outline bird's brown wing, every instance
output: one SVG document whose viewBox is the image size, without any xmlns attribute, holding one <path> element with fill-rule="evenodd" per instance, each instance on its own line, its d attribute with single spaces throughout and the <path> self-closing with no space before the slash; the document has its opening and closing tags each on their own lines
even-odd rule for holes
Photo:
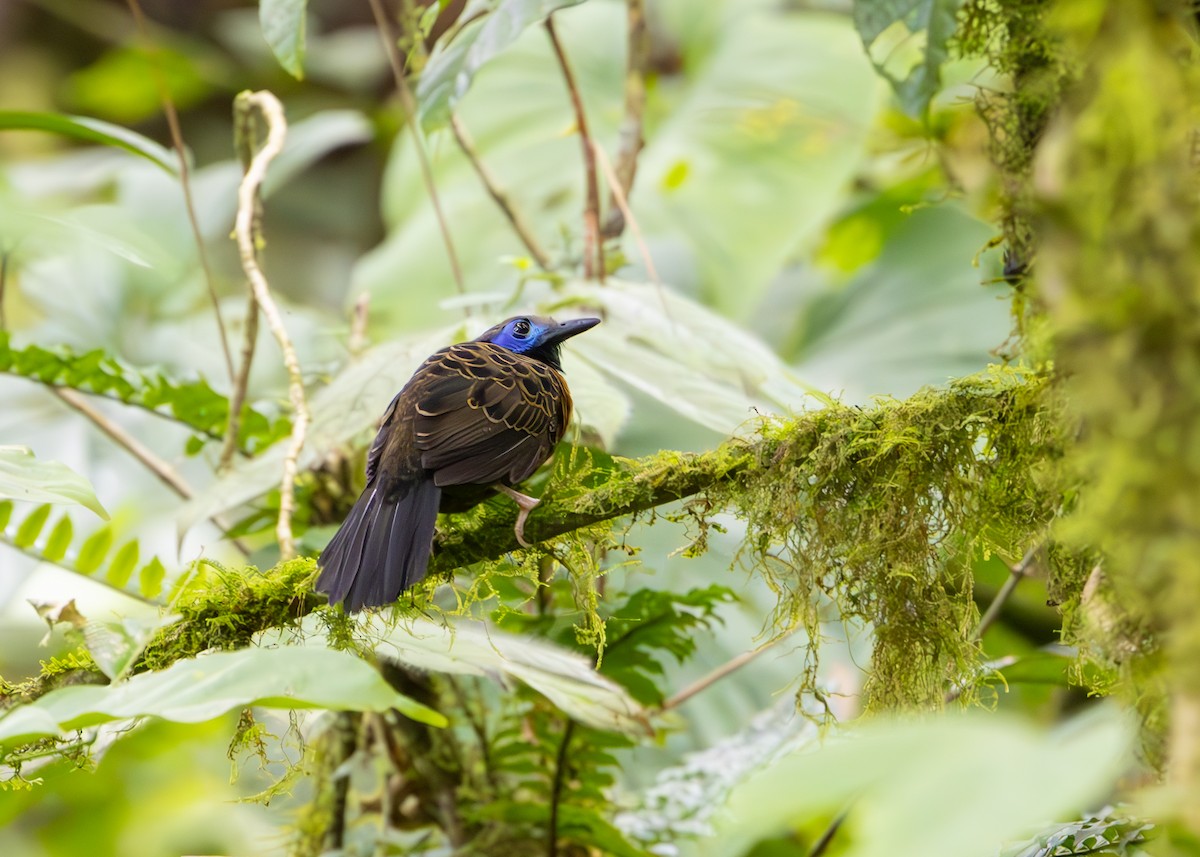
<svg viewBox="0 0 1200 857">
<path fill-rule="evenodd" d="M 415 401 L 414 440 L 423 467 L 433 472 L 436 485 L 487 484 L 503 481 L 513 485 L 527 478 L 549 457 L 569 422 L 571 402 L 563 377 L 550 366 L 487 342 L 466 342 L 443 350 L 429 359 L 415 377 L 412 392 Z"/>
<path fill-rule="evenodd" d="M 379 470 L 379 465 L 384 449 L 393 433 L 393 426 L 398 404 L 404 394 L 403 390 L 391 400 L 381 421 L 380 427 L 368 453 L 366 465 L 366 478 L 368 483 L 372 482 Z"/>
</svg>

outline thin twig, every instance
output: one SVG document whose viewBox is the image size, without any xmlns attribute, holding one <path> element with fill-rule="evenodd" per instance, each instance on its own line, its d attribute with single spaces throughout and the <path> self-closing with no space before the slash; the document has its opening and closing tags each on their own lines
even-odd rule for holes
<svg viewBox="0 0 1200 857">
<path fill-rule="evenodd" d="M 628 205 L 627 198 L 617 175 L 602 146 L 594 142 L 594 149 L 597 161 L 609 185 L 614 203 L 622 216 L 621 224 L 622 229 L 627 222 L 631 228 L 649 276 L 656 285 L 661 286 L 661 282 L 639 224 Z M 612 216 L 608 222 L 612 223 Z"/>
<path fill-rule="evenodd" d="M 135 437 L 92 406 L 84 396 L 70 388 L 51 388 L 51 392 L 66 404 L 86 417 L 111 439 L 130 453 L 168 487 L 183 499 L 191 499 L 194 495 L 193 489 L 174 468 L 142 443 Z"/>
<path fill-rule="evenodd" d="M 419 126 L 416 101 L 406 78 L 396 39 L 380 0 L 369 0 L 376 22 L 393 74 L 417 155 L 424 183 L 437 219 L 456 287 L 460 294 L 466 294 L 464 278 L 446 218 L 443 212 Z M 464 306 L 464 313 L 469 316 L 471 312 L 470 306 Z"/>
<path fill-rule="evenodd" d="M 529 225 L 490 171 L 481 159 L 465 127 L 457 115 L 451 114 L 450 126 L 463 153 L 478 175 L 488 193 L 497 204 L 508 220 L 519 238 L 540 268 L 548 271 L 551 266 L 549 255 L 541 246 Z"/>
<path fill-rule="evenodd" d="M 155 475 L 162 482 L 184 500 L 190 500 L 195 492 L 182 476 L 175 469 L 122 427 L 94 408 L 87 398 L 72 388 L 50 387 L 51 392 L 66 404 L 84 416 L 113 441 L 123 448 Z M 237 538 L 229 540 L 244 556 L 249 556 L 251 549 Z M 224 533 L 228 533 L 230 527 L 218 517 L 213 517 L 213 523 Z"/>
<path fill-rule="evenodd" d="M 241 358 L 237 375 L 235 379 L 229 405 L 229 418 L 217 469 L 222 472 L 229 466 L 235 453 L 239 449 L 238 438 L 240 431 L 243 407 L 246 399 L 251 368 L 255 350 L 259 324 L 259 312 L 256 298 L 252 293 L 248 300 Z M 255 247 L 259 247 L 259 242 L 255 240 Z"/>
<path fill-rule="evenodd" d="M 555 29 L 552 14 L 546 18 L 544 24 L 556 57 L 562 71 L 576 118 L 577 129 L 580 135 L 585 172 L 586 198 L 584 213 L 584 276 L 588 279 L 597 279 L 603 283 L 605 276 L 605 267 L 599 220 L 599 194 L 594 153 L 583 104 L 574 76 Z"/>
<path fill-rule="evenodd" d="M 557 755 L 550 799 L 550 809 L 547 836 L 547 857 L 557 857 L 558 851 L 558 825 L 559 807 L 562 796 L 569 744 L 572 738 L 575 724 L 574 720 L 568 720 L 564 728 L 563 734 Z"/>
<path fill-rule="evenodd" d="M 624 93 L 624 113 L 619 132 L 615 174 L 618 180 L 612 184 L 609 212 L 602 230 L 603 237 L 609 239 L 619 237 L 628 219 L 628 207 L 622 202 L 630 193 L 635 179 L 638 155 L 643 147 L 643 122 L 646 98 L 646 74 L 650 57 L 650 43 L 645 14 L 644 0 L 627 0 L 627 60 Z"/>
<path fill-rule="evenodd" d="M 365 291 L 357 298 L 352 312 L 351 323 L 348 339 L 347 347 L 351 355 L 359 355 L 367 346 L 367 332 L 370 298 L 370 293 Z"/>
<path fill-rule="evenodd" d="M 154 405 L 147 404 L 146 402 L 123 398 L 115 393 L 86 390 L 87 394 L 92 397 L 109 401 L 140 410 L 157 418 L 185 428 L 194 433 L 213 441 L 223 440 L 223 435 L 214 431 L 196 426 L 181 419 L 175 415 L 159 409 Z M 39 384 L 52 391 L 60 389 L 77 389 L 65 380 L 42 378 L 10 372 L 0 371 L 0 374 L 7 374 L 30 382 Z M 239 448 L 240 455 L 247 456 L 246 450 Z"/>
<path fill-rule="evenodd" d="M 214 278 L 196 213 L 190 182 L 190 170 L 177 112 L 158 62 L 150 62 L 152 73 L 158 89 L 173 145 L 179 160 L 179 176 L 187 214 L 217 325 L 221 347 L 230 380 L 234 379 L 235 372 Z M 157 47 L 148 34 L 144 15 L 138 0 L 127 0 L 140 36 L 150 56 L 157 56 Z"/>
<path fill-rule="evenodd" d="M 814 844 L 807 857 L 820 857 L 826 852 L 834 837 L 848 816 L 850 808 L 848 807 L 840 812 L 831 822 L 819 839 Z"/>
<path fill-rule="evenodd" d="M 276 532 L 282 558 L 287 559 L 296 555 L 291 523 L 295 502 L 294 492 L 298 457 L 305 440 L 309 416 L 299 363 L 278 309 L 270 293 L 268 282 L 257 262 L 253 226 L 258 195 L 269 164 L 283 149 L 287 128 L 282 106 L 272 93 L 264 91 L 240 93 L 235 102 L 239 111 L 248 112 L 257 107 L 267 123 L 267 140 L 252 160 L 239 186 L 235 231 L 242 266 L 259 307 L 282 351 L 289 378 L 289 397 L 294 413 L 290 444 L 285 458 L 280 494 L 280 507 Z"/>
<path fill-rule="evenodd" d="M 719 680 L 735 672 L 754 660 L 760 655 L 777 644 L 789 635 L 786 634 L 775 638 L 752 650 L 738 655 L 710 672 L 668 699 L 662 704 L 661 709 L 667 711 L 678 707 Z"/>
<path fill-rule="evenodd" d="M 972 636 L 972 640 L 979 641 L 994 622 L 1022 579 L 1026 577 L 1029 567 L 1040 548 L 1040 544 L 1029 549 L 1018 564 L 1010 568 L 1010 575 L 997 594 L 980 620 Z"/>
</svg>

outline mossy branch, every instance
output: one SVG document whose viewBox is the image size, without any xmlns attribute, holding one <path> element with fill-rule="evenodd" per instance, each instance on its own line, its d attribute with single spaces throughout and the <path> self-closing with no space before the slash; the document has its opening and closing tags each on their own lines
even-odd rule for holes
<svg viewBox="0 0 1200 857">
<path fill-rule="evenodd" d="M 1056 485 L 1034 486 L 1019 475 L 1051 465 L 1063 432 L 1045 376 L 1005 371 L 956 381 L 944 390 L 926 390 L 905 401 L 885 400 L 868 409 L 834 407 L 764 423 L 755 437 L 733 439 L 704 454 L 666 451 L 641 459 L 591 460 L 557 470 L 525 528 L 526 536 L 544 541 L 689 497 L 699 520 L 731 508 L 749 521 L 747 548 L 753 556 L 783 542 L 792 552 L 796 578 L 780 590 L 781 603 L 857 579 L 853 608 L 863 616 L 888 611 L 889 587 L 911 606 L 920 562 L 936 580 L 938 557 L 953 536 L 972 549 L 981 538 L 968 519 L 983 514 L 989 549 L 1008 550 L 1041 539 L 1058 506 Z M 287 626 L 324 605 L 312 589 L 315 561 L 299 557 L 267 571 L 207 568 L 172 607 L 183 618 L 163 631 L 145 650 L 138 670 L 159 669 L 207 650 L 243 648 L 260 632 Z M 434 578 L 516 551 L 515 506 L 498 498 L 472 512 L 443 519 L 429 573 Z M 905 630 L 901 642 L 929 633 L 941 645 L 951 638 L 962 611 L 971 610 L 969 587 L 926 588 L 917 594 L 928 600 L 938 593 L 966 604 L 953 609 L 928 602 L 923 626 Z M 6 689 L 4 706 L 37 698 L 62 679 L 45 675 Z M 837 565 L 827 576 L 812 577 L 801 564 L 812 561 Z M 941 522 L 947 532 L 935 540 L 922 528 L 929 518 Z M 805 532 L 808 544 L 792 544 L 792 532 Z M 907 554 L 886 545 L 916 546 Z M 777 585 L 779 572 L 762 572 Z M 919 466 L 930 473 L 910 475 Z"/>
</svg>

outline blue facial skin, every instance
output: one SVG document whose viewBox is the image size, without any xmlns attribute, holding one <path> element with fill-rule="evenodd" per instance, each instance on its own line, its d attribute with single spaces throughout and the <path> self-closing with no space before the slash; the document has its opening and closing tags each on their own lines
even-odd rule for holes
<svg viewBox="0 0 1200 857">
<path fill-rule="evenodd" d="M 600 323 L 598 318 L 575 319 L 559 323 L 550 318 L 534 316 L 519 316 L 507 320 L 491 328 L 479 337 L 478 341 L 490 342 L 518 354 L 522 354 L 546 363 L 561 372 L 559 349 L 563 341 Z"/>
<path fill-rule="evenodd" d="M 551 327 L 532 318 L 520 317 L 505 322 L 500 332 L 491 338 L 491 342 L 516 353 L 526 353 L 537 348 Z"/>
</svg>

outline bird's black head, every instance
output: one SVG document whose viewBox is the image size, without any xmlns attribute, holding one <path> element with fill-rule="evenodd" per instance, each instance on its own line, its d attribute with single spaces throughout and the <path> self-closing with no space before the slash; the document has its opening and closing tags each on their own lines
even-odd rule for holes
<svg viewBox="0 0 1200 857">
<path fill-rule="evenodd" d="M 476 341 L 490 342 L 514 352 L 534 358 L 546 363 L 561 371 L 559 348 L 563 341 L 594 326 L 601 321 L 597 318 L 584 318 L 559 322 L 547 317 L 518 315 L 492 327 L 478 337 Z"/>
</svg>

